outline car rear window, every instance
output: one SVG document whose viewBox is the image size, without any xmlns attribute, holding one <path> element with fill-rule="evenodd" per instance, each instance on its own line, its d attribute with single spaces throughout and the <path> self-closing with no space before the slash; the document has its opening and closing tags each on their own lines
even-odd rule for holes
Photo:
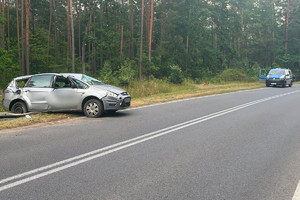
<svg viewBox="0 0 300 200">
<path fill-rule="evenodd" d="M 28 81 L 27 82 L 25 86 L 26 87 L 30 87 L 43 88 L 47 88 L 51 87 L 51 83 L 53 76 L 51 75 L 37 75 L 39 76 L 34 76 Z"/>
</svg>

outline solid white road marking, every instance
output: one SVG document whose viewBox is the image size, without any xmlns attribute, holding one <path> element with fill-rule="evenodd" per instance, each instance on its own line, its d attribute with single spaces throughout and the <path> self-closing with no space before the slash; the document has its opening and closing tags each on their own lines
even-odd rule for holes
<svg viewBox="0 0 300 200">
<path fill-rule="evenodd" d="M 148 105 L 141 106 L 129 108 L 122 110 L 117 111 L 119 112 L 124 112 L 132 110 L 137 110 L 141 109 L 146 108 L 157 106 L 168 104 L 176 103 L 186 101 L 198 99 L 208 98 L 213 97 L 227 95 L 236 93 L 240 93 L 249 91 L 262 90 L 267 88 L 259 88 L 257 89 L 243 90 L 239 91 L 229 92 L 227 93 L 215 94 L 203 96 L 199 96 L 188 98 L 173 100 L 165 102 L 157 103 L 152 104 Z"/>
<path fill-rule="evenodd" d="M 1 185 L 4 185 L 0 187 L 0 192 L 7 189 L 14 187 L 33 180 L 55 173 L 63 170 L 95 159 L 112 153 L 156 138 L 191 126 L 232 112 L 254 105 L 284 96 L 300 92 L 300 91 L 296 91 L 273 96 L 266 98 L 254 101 L 211 114 L 201 117 L 185 122 L 169 127 L 156 131 L 115 144 L 93 151 L 70 158 L 62 161 L 23 173 L 4 179 L 0 180 L 0 185 Z M 4 186 L 5 183 L 9 183 Z M 11 182 L 15 180 L 15 182 Z"/>
<path fill-rule="evenodd" d="M 295 192 L 292 200 L 300 200 L 300 180 L 299 182 Z"/>
</svg>

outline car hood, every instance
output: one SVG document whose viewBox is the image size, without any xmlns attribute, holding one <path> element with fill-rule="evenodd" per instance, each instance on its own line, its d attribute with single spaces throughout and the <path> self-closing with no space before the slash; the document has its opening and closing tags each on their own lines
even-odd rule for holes
<svg viewBox="0 0 300 200">
<path fill-rule="evenodd" d="M 92 87 L 98 88 L 112 92 L 116 94 L 120 94 L 121 93 L 126 92 L 126 91 L 120 88 L 110 85 L 105 84 L 103 85 L 92 85 Z"/>
</svg>

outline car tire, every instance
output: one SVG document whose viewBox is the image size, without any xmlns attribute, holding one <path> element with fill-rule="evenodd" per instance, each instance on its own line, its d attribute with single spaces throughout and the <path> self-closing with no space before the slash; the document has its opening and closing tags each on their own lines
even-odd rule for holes
<svg viewBox="0 0 300 200">
<path fill-rule="evenodd" d="M 27 107 L 25 103 L 23 102 L 17 102 L 15 103 L 14 103 L 11 109 L 11 112 L 14 113 L 20 114 L 25 113 L 27 113 Z"/>
<path fill-rule="evenodd" d="M 291 84 L 290 82 L 289 87 L 292 87 L 292 83 L 293 84 L 291 80 Z"/>
<path fill-rule="evenodd" d="M 95 118 L 100 117 L 103 113 L 103 105 L 101 101 L 97 99 L 91 99 L 89 100 L 85 103 L 83 107 L 83 111 L 85 115 L 86 116 L 91 118 Z"/>
<path fill-rule="evenodd" d="M 286 82 L 283 82 L 282 87 L 283 88 L 287 87 L 286 86 Z"/>
<path fill-rule="evenodd" d="M 270 84 L 266 84 L 266 87 L 270 87 Z"/>
</svg>

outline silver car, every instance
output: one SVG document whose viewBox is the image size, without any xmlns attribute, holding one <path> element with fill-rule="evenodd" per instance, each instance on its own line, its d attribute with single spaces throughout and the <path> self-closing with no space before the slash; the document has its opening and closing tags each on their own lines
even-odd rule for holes
<svg viewBox="0 0 300 200">
<path fill-rule="evenodd" d="M 83 111 L 86 116 L 95 118 L 101 116 L 105 111 L 114 112 L 118 110 L 128 108 L 131 102 L 131 96 L 124 90 L 120 88 L 106 84 L 96 79 L 83 74 L 66 74 L 48 73 L 46 74 L 40 74 L 17 77 L 10 82 L 3 92 L 3 108 L 14 113 L 25 113 L 29 111 L 37 111 L 41 112 L 54 111 Z"/>
</svg>

